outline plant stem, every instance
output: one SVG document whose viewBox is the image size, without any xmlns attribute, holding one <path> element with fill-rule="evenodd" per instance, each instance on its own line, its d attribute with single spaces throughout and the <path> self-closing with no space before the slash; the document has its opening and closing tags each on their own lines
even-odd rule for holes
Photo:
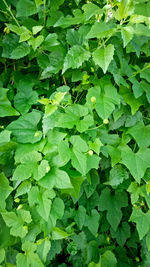
<svg viewBox="0 0 150 267">
<path fill-rule="evenodd" d="M 130 77 L 133 77 L 147 69 L 150 68 L 150 62 L 149 64 L 142 69 L 141 69 L 133 74 L 134 75 Z"/>
<path fill-rule="evenodd" d="M 104 125 L 102 124 L 98 126 L 93 128 L 88 129 L 87 131 L 92 130 L 94 130 L 99 128 Z"/>
<path fill-rule="evenodd" d="M 3 1 L 4 5 L 5 3 L 6 8 L 9 12 L 12 17 L 16 23 L 18 27 L 19 26 L 20 28 L 20 24 L 19 23 L 12 12 L 10 7 L 8 5 L 6 1 L 4 0 Z"/>
</svg>

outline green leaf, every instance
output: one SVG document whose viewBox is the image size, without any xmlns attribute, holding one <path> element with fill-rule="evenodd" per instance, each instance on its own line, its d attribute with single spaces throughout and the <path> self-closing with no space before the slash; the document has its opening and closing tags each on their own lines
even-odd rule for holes
<svg viewBox="0 0 150 267">
<path fill-rule="evenodd" d="M 140 240 L 144 239 L 143 238 L 148 232 L 150 228 L 150 212 L 145 213 L 140 209 L 133 208 L 132 214 L 131 215 L 129 221 L 134 222 L 136 223 L 136 227 L 139 235 Z"/>
<path fill-rule="evenodd" d="M 53 218 L 53 219 L 57 220 L 58 219 L 62 219 L 63 215 L 64 215 L 64 211 L 65 207 L 63 200 L 60 198 L 56 197 L 53 202 L 52 204 L 51 215 Z"/>
<path fill-rule="evenodd" d="M 66 163 L 67 164 L 70 159 L 70 154 L 69 143 L 65 140 L 64 140 L 60 142 L 58 146 L 58 151 L 61 159 L 65 166 Z"/>
<path fill-rule="evenodd" d="M 22 114 L 24 114 L 28 112 L 32 105 L 37 103 L 38 97 L 38 96 L 37 92 L 33 91 L 29 89 L 27 90 L 25 90 L 17 93 L 14 98 L 14 105 L 17 110 Z"/>
<path fill-rule="evenodd" d="M 71 68 L 73 69 L 78 68 L 86 61 L 90 58 L 90 52 L 86 50 L 81 46 L 77 45 L 73 45 L 75 46 L 71 47 L 67 55 L 66 55 L 63 67 L 62 73 L 64 73 L 67 69 Z"/>
<path fill-rule="evenodd" d="M 108 267 L 112 266 L 113 267 L 117 267 L 117 261 L 115 256 L 112 251 L 108 250 L 104 251 L 106 252 L 101 256 L 101 266 L 104 267 Z"/>
<path fill-rule="evenodd" d="M 7 26 L 10 30 L 11 31 L 12 31 L 18 35 L 20 36 L 20 38 L 19 42 L 23 42 L 26 41 L 31 38 L 31 33 L 27 28 L 23 26 L 19 27 L 15 25 L 9 24 L 7 24 Z"/>
<path fill-rule="evenodd" d="M 8 211 L 2 212 L 2 216 L 5 222 L 8 227 L 11 227 L 10 234 L 13 236 L 19 236 L 21 238 L 25 237 L 27 233 L 28 232 L 27 227 L 23 226 L 26 224 L 24 223 L 30 223 L 32 221 L 31 217 L 30 212 L 22 209 L 17 211 L 17 215 L 15 212 L 6 212 Z"/>
<path fill-rule="evenodd" d="M 141 178 L 144 176 L 146 169 L 150 167 L 150 149 L 146 149 L 140 150 L 136 153 L 134 153 L 127 145 L 125 148 L 124 146 L 121 150 L 122 163 L 128 168 L 135 180 L 139 183 L 140 183 Z M 127 156 L 128 154 L 128 158 Z"/>
<path fill-rule="evenodd" d="M 123 222 L 121 226 L 119 226 L 116 232 L 112 229 L 111 230 L 111 234 L 112 238 L 116 238 L 117 243 L 122 247 L 123 247 L 126 241 L 130 236 L 130 227 L 128 223 L 127 222 Z"/>
<path fill-rule="evenodd" d="M 51 9 L 53 10 L 57 10 L 64 2 L 64 0 L 52 0 L 51 3 Z"/>
<path fill-rule="evenodd" d="M 26 43 L 21 43 L 23 44 L 19 44 L 12 52 L 10 58 L 13 59 L 18 59 L 22 58 L 26 56 L 30 53 L 30 48 L 28 44 Z"/>
<path fill-rule="evenodd" d="M 35 35 L 42 30 L 43 26 L 39 25 L 41 26 L 33 26 L 32 29 L 33 35 Z"/>
<path fill-rule="evenodd" d="M 121 33 L 123 41 L 123 47 L 126 47 L 128 43 L 132 40 L 134 32 L 132 27 L 130 26 L 125 26 L 127 27 L 123 27 L 121 30 Z"/>
<path fill-rule="evenodd" d="M 107 216 L 106 216 L 108 221 L 112 227 L 114 231 L 116 231 L 120 222 L 122 217 L 122 213 L 121 209 L 122 207 L 126 207 L 128 205 L 128 201 L 127 194 L 124 192 L 116 192 L 115 195 L 112 195 L 110 189 L 106 187 L 102 192 L 100 196 L 99 203 L 99 210 L 102 211 L 107 210 Z"/>
<path fill-rule="evenodd" d="M 5 201 L 12 191 L 14 189 L 10 186 L 9 185 L 9 181 L 2 172 L 1 174 L 0 172 L 0 189 L 1 193 L 0 204 L 0 210 L 4 210 L 6 206 L 6 205 Z"/>
<path fill-rule="evenodd" d="M 56 168 L 52 168 L 51 170 L 46 176 L 39 180 L 39 184 L 45 188 L 51 188 L 55 187 L 60 189 L 71 188 L 72 188 L 72 183 L 71 185 L 70 179 L 68 175 L 65 171 L 60 170 Z"/>
<path fill-rule="evenodd" d="M 44 39 L 43 35 L 39 35 L 38 37 L 30 39 L 28 42 L 29 45 L 31 45 L 34 51 L 39 47 L 44 40 Z"/>
<path fill-rule="evenodd" d="M 0 117 L 13 116 L 18 116 L 19 114 L 11 105 L 11 104 L 7 96 L 8 89 L 2 88 L 0 88 Z"/>
<path fill-rule="evenodd" d="M 111 44 L 109 44 L 109 45 L 103 48 L 97 48 L 93 53 L 93 59 L 96 65 L 97 65 L 102 68 L 104 73 L 106 73 L 107 70 L 109 65 L 113 58 L 114 52 L 114 46 Z"/>
<path fill-rule="evenodd" d="M 96 153 L 99 155 L 101 146 L 103 146 L 103 145 L 100 140 L 99 138 L 96 138 L 94 142 L 89 141 L 88 144 L 91 149 Z"/>
<path fill-rule="evenodd" d="M 19 118 L 18 120 L 14 121 L 8 125 L 7 129 L 11 131 L 14 136 L 16 137 L 18 142 L 23 143 L 33 143 L 31 144 L 38 142 L 41 138 L 42 134 L 41 131 L 37 131 L 37 125 L 39 122 L 41 118 L 41 116 L 39 112 L 37 111 L 31 111 L 33 112 L 24 115 Z"/>
<path fill-rule="evenodd" d="M 86 210 L 83 206 L 79 206 L 78 210 L 77 210 L 75 218 L 75 222 L 76 222 L 80 230 L 81 230 L 85 222 L 86 216 Z"/>
<path fill-rule="evenodd" d="M 140 122 L 137 123 L 137 124 L 130 128 L 129 129 L 127 132 L 129 134 L 134 138 L 140 148 L 145 148 L 149 146 L 150 144 L 150 125 L 145 126 L 144 123 Z"/>
<path fill-rule="evenodd" d="M 88 148 L 88 145 L 87 145 L 85 140 L 83 139 L 78 135 L 72 135 L 70 139 L 70 141 L 75 149 L 76 149 L 81 152 L 87 152 Z"/>
<path fill-rule="evenodd" d="M 56 33 L 51 33 L 49 34 L 48 34 L 44 41 L 42 45 L 43 50 L 50 51 L 52 50 L 52 48 L 59 45 L 59 41 L 57 39 L 58 37 Z"/>
<path fill-rule="evenodd" d="M 67 238 L 70 234 L 69 234 L 66 232 L 57 227 L 55 227 L 54 229 L 53 227 L 52 234 L 52 239 L 54 240 L 58 240 Z"/>
<path fill-rule="evenodd" d="M 29 181 L 25 181 L 23 182 L 18 186 L 17 191 L 15 195 L 15 199 L 16 198 L 20 196 L 29 192 L 31 188 L 31 182 Z"/>
<path fill-rule="evenodd" d="M 30 16 L 37 13 L 37 9 L 36 6 L 34 2 L 30 0 L 19 0 L 17 3 L 17 17 L 21 17 Z"/>
<path fill-rule="evenodd" d="M 0 262 L 1 264 L 4 260 L 5 256 L 5 252 L 4 248 L 1 248 L 0 251 Z"/>
<path fill-rule="evenodd" d="M 84 4 L 82 7 L 83 10 L 85 14 L 86 18 L 86 20 L 88 20 L 95 15 L 98 15 L 103 14 L 102 8 L 101 10 L 97 5 L 96 5 L 92 3 L 89 2 L 88 4 Z"/>
<path fill-rule="evenodd" d="M 10 141 L 10 138 L 11 132 L 7 130 L 3 130 L 0 134 L 0 145 L 2 143 L 6 143 Z"/>
<path fill-rule="evenodd" d="M 51 207 L 50 192 L 50 190 L 43 190 L 39 191 L 38 187 L 34 186 L 28 193 L 28 198 L 29 204 L 32 208 L 36 203 L 36 209 L 40 216 L 46 221 L 48 221 Z"/>
<path fill-rule="evenodd" d="M 22 246 L 22 250 L 26 251 L 25 252 L 25 254 L 19 253 L 17 254 L 16 259 L 17 267 L 24 267 L 31 266 L 44 267 L 44 266 L 38 255 L 34 252 L 36 249 L 36 245 L 33 243 L 28 242 L 30 241 L 26 241 Z"/>
<path fill-rule="evenodd" d="M 113 35 L 115 32 L 117 30 L 104 22 L 100 21 L 101 22 L 95 22 L 95 23 L 91 28 L 91 29 L 87 35 L 87 37 L 88 39 L 93 38 L 103 38 Z"/>
<path fill-rule="evenodd" d="M 109 145 L 107 145 L 107 149 L 109 154 L 111 158 L 111 163 L 112 167 L 116 164 L 120 162 L 121 160 L 121 153 L 119 149 L 113 146 Z"/>
<path fill-rule="evenodd" d="M 105 84 L 103 92 L 99 86 L 95 86 L 95 87 L 89 89 L 87 96 L 87 101 L 89 106 L 90 105 L 93 110 L 95 108 L 99 116 L 103 119 L 107 119 L 115 108 L 115 105 L 119 105 L 120 101 L 120 98 L 115 87 L 111 84 L 108 83 L 108 85 L 106 85 Z M 96 98 L 96 102 L 94 106 L 93 106 L 91 101 L 91 97 L 95 97 Z"/>
<path fill-rule="evenodd" d="M 43 242 L 39 245 L 38 244 L 37 251 L 37 252 L 40 257 L 42 261 L 46 262 L 46 260 L 49 250 L 50 252 L 51 245 L 50 241 L 47 239 L 41 241 Z M 38 240 L 38 242 L 40 241 L 42 240 Z"/>
<path fill-rule="evenodd" d="M 42 160 L 39 165 L 37 171 L 34 175 L 36 180 L 38 181 L 39 180 L 43 177 L 49 172 L 50 168 L 49 164 L 47 160 Z"/>
<path fill-rule="evenodd" d="M 142 100 L 140 98 L 136 99 L 132 93 L 130 89 L 130 88 L 125 87 L 121 86 L 119 92 L 120 94 L 123 98 L 126 103 L 131 107 L 131 112 L 133 116 L 142 104 Z"/>
<path fill-rule="evenodd" d="M 105 184 L 108 184 L 112 186 L 117 186 L 123 182 L 125 180 L 129 178 L 129 176 L 127 172 L 122 166 L 118 164 L 119 165 L 115 165 L 111 170 L 110 172 L 109 181 Z"/>
<path fill-rule="evenodd" d="M 91 212 L 90 216 L 86 216 L 86 220 L 84 225 L 88 227 L 88 228 L 95 237 L 98 230 L 100 217 L 100 216 L 96 209 L 93 209 Z"/>
</svg>

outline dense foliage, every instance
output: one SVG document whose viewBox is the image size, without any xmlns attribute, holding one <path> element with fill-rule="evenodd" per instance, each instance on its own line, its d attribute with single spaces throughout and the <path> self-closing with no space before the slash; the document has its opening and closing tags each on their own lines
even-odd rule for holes
<svg viewBox="0 0 150 267">
<path fill-rule="evenodd" d="M 0 266 L 17 267 L 67 266 L 79 267 L 83 266 L 94 267 L 150 267 L 150 121 L 150 0 L 110 0 L 106 1 L 64 0 L 0 0 L 0 142 Z"/>
</svg>

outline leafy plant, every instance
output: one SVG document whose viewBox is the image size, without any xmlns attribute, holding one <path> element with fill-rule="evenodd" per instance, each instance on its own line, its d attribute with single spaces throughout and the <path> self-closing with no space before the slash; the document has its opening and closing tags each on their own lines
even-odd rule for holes
<svg viewBox="0 0 150 267">
<path fill-rule="evenodd" d="M 150 106 L 150 62 L 149 42 L 150 38 L 150 2 L 146 0 L 108 0 L 98 1 L 73 0 L 69 1 L 63 0 L 1 0 L 0 15 L 0 145 L 0 266 L 33 267 L 52 266 L 125 267 L 132 266 L 143 267 L 150 266 Z"/>
</svg>

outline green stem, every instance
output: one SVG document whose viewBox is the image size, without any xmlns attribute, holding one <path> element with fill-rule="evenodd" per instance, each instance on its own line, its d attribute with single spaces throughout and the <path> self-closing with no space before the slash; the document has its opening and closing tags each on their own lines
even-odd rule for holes
<svg viewBox="0 0 150 267">
<path fill-rule="evenodd" d="M 149 64 L 142 69 L 141 69 L 133 74 L 131 77 L 133 77 L 142 72 L 149 68 L 150 68 L 150 62 Z"/>
<path fill-rule="evenodd" d="M 20 24 L 19 23 L 12 12 L 10 7 L 8 5 L 6 1 L 4 0 L 3 1 L 4 5 L 5 3 L 6 8 L 9 12 L 12 17 L 16 23 L 18 27 L 19 26 L 20 28 Z"/>
<path fill-rule="evenodd" d="M 104 125 L 102 124 L 98 126 L 93 128 L 88 129 L 87 131 L 90 130 L 94 130 L 99 128 Z"/>
</svg>

